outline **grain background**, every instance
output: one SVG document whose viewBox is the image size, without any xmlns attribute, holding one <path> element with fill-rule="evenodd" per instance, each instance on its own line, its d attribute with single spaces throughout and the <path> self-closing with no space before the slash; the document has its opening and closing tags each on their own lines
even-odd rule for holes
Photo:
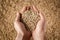
<svg viewBox="0 0 60 40">
<path fill-rule="evenodd" d="M 46 36 L 47 40 L 60 40 L 60 0 L 0 0 L 0 40 L 15 40 L 16 35 L 16 31 L 15 31 L 13 23 L 16 16 L 17 10 L 19 12 L 23 6 L 27 5 L 27 4 L 31 5 L 32 4 L 36 5 L 39 10 L 42 9 L 40 10 L 44 13 L 46 20 Z"/>
</svg>

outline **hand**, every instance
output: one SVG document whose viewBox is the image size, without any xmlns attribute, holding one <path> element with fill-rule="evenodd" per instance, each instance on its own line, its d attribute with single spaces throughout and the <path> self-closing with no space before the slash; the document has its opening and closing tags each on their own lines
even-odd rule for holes
<svg viewBox="0 0 60 40">
<path fill-rule="evenodd" d="M 14 26 L 17 32 L 17 35 L 16 40 L 22 40 L 23 39 L 24 40 L 29 40 L 30 36 L 31 38 L 31 32 L 27 31 L 25 28 L 24 24 L 21 22 L 20 23 L 21 14 L 19 14 L 24 12 L 28 9 L 29 11 L 30 7 L 29 5 L 29 7 L 25 7 L 20 11 L 22 12 L 18 13 L 17 12 L 17 16 L 14 23 Z M 32 33 L 33 39 L 36 40 L 44 40 L 44 31 L 45 19 L 44 15 L 40 12 L 39 12 L 37 8 L 33 5 L 31 8 L 33 8 L 31 9 L 38 13 L 39 16 L 41 17 L 39 21 L 36 26 L 36 28 Z M 27 38 L 28 38 L 28 39 L 27 39 Z"/>
<path fill-rule="evenodd" d="M 44 40 L 44 36 L 45 32 L 44 33 L 45 22 L 45 18 L 43 14 L 44 13 L 39 12 L 37 8 L 33 5 L 32 9 L 36 12 L 38 12 L 38 14 L 40 17 L 40 19 L 37 24 L 35 29 L 32 33 L 33 37 L 34 40 Z"/>
<path fill-rule="evenodd" d="M 16 40 L 23 40 L 21 39 L 25 40 L 29 40 L 31 36 L 31 32 L 27 31 L 25 28 L 24 24 L 21 22 L 20 23 L 21 15 L 20 13 L 17 13 L 16 18 L 14 22 L 14 27 L 17 32 L 17 35 Z M 22 11 L 21 12 L 21 13 L 25 12 L 26 8 L 27 7 L 23 7 Z"/>
</svg>

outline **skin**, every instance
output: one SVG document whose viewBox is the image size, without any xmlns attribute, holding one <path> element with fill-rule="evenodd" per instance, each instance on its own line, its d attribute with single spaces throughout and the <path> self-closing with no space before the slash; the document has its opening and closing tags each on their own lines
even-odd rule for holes
<svg viewBox="0 0 60 40">
<path fill-rule="evenodd" d="M 27 31 L 25 28 L 24 24 L 21 22 L 20 23 L 21 14 L 19 13 L 17 13 L 16 18 L 14 22 L 14 27 L 17 32 L 17 36 L 15 40 L 29 40 L 31 35 L 31 32 Z M 22 8 L 21 13 L 24 13 L 26 11 L 27 7 L 26 6 Z"/>
<path fill-rule="evenodd" d="M 44 40 L 44 36 L 45 32 L 44 31 L 45 19 L 43 13 L 42 13 L 39 11 L 38 10 L 34 5 L 30 6 L 27 6 L 23 7 L 21 11 L 19 12 L 21 13 L 17 13 L 16 18 L 14 22 L 14 27 L 17 32 L 17 36 L 15 40 L 30 40 L 31 35 L 32 35 L 33 39 L 34 40 Z M 26 10 L 30 10 L 31 8 L 33 11 L 38 13 L 38 14 L 41 18 L 38 22 L 34 31 L 32 31 L 32 34 L 31 32 L 26 30 L 24 24 L 20 21 L 21 15 L 22 12 L 23 14 Z"/>
<path fill-rule="evenodd" d="M 44 28 L 45 24 L 45 18 L 43 14 L 44 13 L 41 13 L 33 4 L 33 8 L 32 9 L 36 12 L 37 12 L 40 17 L 40 19 L 37 24 L 36 27 L 36 29 L 32 32 L 33 40 L 44 40 L 44 35 L 45 37 L 44 33 L 45 34 Z"/>
</svg>

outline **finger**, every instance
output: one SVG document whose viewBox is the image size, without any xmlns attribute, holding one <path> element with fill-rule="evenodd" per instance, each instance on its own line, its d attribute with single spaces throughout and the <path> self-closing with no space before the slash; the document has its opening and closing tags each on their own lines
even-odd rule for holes
<svg viewBox="0 0 60 40">
<path fill-rule="evenodd" d="M 37 13 L 39 14 L 41 20 L 45 20 L 44 14 L 41 12 Z"/>
<path fill-rule="evenodd" d="M 20 12 L 22 13 L 26 11 L 27 10 L 27 6 L 25 6 L 25 8 L 24 6 Z"/>
<path fill-rule="evenodd" d="M 20 21 L 21 15 L 22 14 L 18 13 L 17 12 L 15 21 Z"/>
<path fill-rule="evenodd" d="M 31 6 L 31 10 L 34 11 L 33 6 Z"/>
<path fill-rule="evenodd" d="M 32 6 L 27 6 L 27 10 L 30 10 L 30 7 Z"/>
</svg>

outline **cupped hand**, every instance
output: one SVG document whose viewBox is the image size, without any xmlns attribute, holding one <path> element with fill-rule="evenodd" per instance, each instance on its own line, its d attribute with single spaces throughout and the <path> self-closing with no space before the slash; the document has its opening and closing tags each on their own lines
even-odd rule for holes
<svg viewBox="0 0 60 40">
<path fill-rule="evenodd" d="M 14 27 L 17 32 L 17 33 L 18 37 L 20 35 L 22 35 L 21 38 L 23 35 L 23 38 L 27 40 L 28 39 L 31 37 L 31 32 L 26 30 L 25 25 L 20 21 L 22 16 L 21 13 L 25 12 L 26 11 L 26 7 L 23 7 L 23 8 L 20 13 L 17 13 L 14 23 Z M 18 39 L 20 37 L 17 38 Z"/>
<path fill-rule="evenodd" d="M 45 34 L 45 29 L 44 31 L 45 27 L 45 18 L 43 13 L 36 8 L 37 7 L 33 5 L 32 8 L 33 11 L 38 12 L 36 13 L 40 16 L 40 20 L 38 22 L 34 31 L 32 31 L 33 39 L 36 40 L 44 40 Z"/>
</svg>

